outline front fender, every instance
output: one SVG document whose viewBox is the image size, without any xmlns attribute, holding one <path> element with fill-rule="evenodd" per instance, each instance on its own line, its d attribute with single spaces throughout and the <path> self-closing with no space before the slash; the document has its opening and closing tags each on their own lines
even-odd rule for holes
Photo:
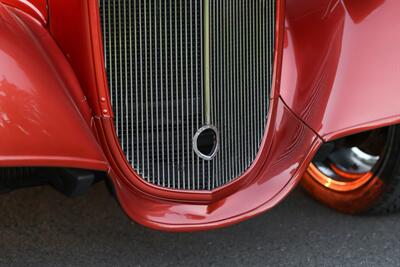
<svg viewBox="0 0 400 267">
<path fill-rule="evenodd" d="M 285 45 L 283 56 L 281 97 L 294 113 L 317 133 L 327 141 L 347 135 L 400 122 L 400 74 L 400 22 L 398 15 L 400 8 L 400 2 L 396 0 L 366 0 L 362 1 L 354 0 L 335 1 L 323 0 L 287 0 Z"/>
<path fill-rule="evenodd" d="M 31 17 L 13 8 L 0 3 L 0 159 L 0 167 L 44 166 L 79 168 L 97 170 L 107 170 L 108 166 L 102 151 L 95 138 L 89 126 L 91 119 L 90 111 L 75 75 L 62 54 L 46 29 L 38 22 Z"/>
</svg>

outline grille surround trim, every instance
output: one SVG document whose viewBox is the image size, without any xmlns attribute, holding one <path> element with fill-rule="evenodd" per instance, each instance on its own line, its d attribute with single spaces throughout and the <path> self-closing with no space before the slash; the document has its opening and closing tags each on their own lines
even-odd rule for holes
<svg viewBox="0 0 400 267">
<path fill-rule="evenodd" d="M 237 176 L 233 179 L 214 187 L 209 187 L 209 190 L 205 190 L 206 191 L 215 191 L 215 190 L 224 188 L 228 185 L 229 185 L 233 182 L 237 181 L 239 177 L 245 176 L 247 172 L 251 169 L 254 164 L 257 163 L 255 159 L 259 156 L 257 155 L 263 150 L 264 142 L 264 136 L 266 136 L 267 132 L 267 131 L 266 127 L 267 123 L 265 123 L 265 128 L 263 132 L 262 133 L 262 137 L 260 143 L 258 147 L 258 153 L 255 153 L 255 155 L 254 159 L 246 170 L 246 171 Z M 149 184 L 149 185 L 161 188 L 161 189 L 166 190 L 187 191 L 187 189 L 183 188 L 169 188 L 162 186 L 156 185 L 150 181 L 143 180 L 141 181 Z M 138 170 L 133 167 L 132 169 L 134 173 L 143 178 L 137 171 Z M 193 189 L 197 192 L 203 191 L 203 190 Z M 271 82 L 270 84 L 271 88 L 275 85 Z M 272 66 L 273 64 L 276 59 L 272 59 Z M 267 118 L 269 113 L 268 108 L 267 109 Z M 273 44 L 274 48 L 275 46 L 275 38 Z M 271 75 L 271 77 L 274 72 L 274 70 L 273 70 Z M 123 146 L 124 141 L 122 141 L 122 146 Z M 268 99 L 265 101 L 268 102 Z M 122 151 L 123 151 L 122 147 L 121 150 Z M 154 161 L 154 157 L 153 155 L 153 159 Z M 270 90 L 273 91 L 273 89 Z M 271 80 L 272 82 L 272 77 Z"/>
</svg>

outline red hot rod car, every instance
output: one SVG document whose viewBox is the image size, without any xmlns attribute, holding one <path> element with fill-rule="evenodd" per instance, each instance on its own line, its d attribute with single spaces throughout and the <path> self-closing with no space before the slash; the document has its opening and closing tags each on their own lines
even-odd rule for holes
<svg viewBox="0 0 400 267">
<path fill-rule="evenodd" d="M 105 179 L 122 208 L 131 219 L 152 228 L 170 231 L 203 230 L 231 225 L 266 211 L 276 205 L 300 182 L 313 197 L 333 208 L 346 213 L 383 213 L 396 211 L 400 205 L 400 129 L 397 125 L 400 121 L 400 1 L 394 0 L 113 0 L 0 0 L 0 190 L 5 192 L 22 187 L 49 184 L 70 196 L 84 193 L 93 183 Z"/>
</svg>

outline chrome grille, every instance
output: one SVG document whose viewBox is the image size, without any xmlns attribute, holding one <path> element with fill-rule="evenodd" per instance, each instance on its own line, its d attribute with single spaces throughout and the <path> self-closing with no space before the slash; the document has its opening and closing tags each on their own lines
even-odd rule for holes
<svg viewBox="0 0 400 267">
<path fill-rule="evenodd" d="M 100 13 L 102 24 L 105 58 L 111 100 L 115 116 L 115 128 L 125 155 L 135 171 L 147 182 L 162 187 L 186 190 L 213 190 L 239 177 L 250 167 L 258 153 L 265 130 L 267 118 L 272 75 L 275 22 L 275 0 L 205 0 L 201 1 L 173 0 L 100 0 Z M 212 160 L 204 160 L 195 153 L 192 146 L 192 140 L 198 129 L 207 124 L 213 125 L 219 130 L 220 150 Z M 209 28 L 204 29 L 205 21 Z"/>
</svg>

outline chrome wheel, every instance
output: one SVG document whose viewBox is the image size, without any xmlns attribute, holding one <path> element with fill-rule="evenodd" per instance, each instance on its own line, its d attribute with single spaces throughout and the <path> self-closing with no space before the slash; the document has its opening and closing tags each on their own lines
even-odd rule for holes
<svg viewBox="0 0 400 267">
<path fill-rule="evenodd" d="M 363 186 L 371 180 L 378 169 L 381 161 L 384 155 L 388 138 L 388 130 L 385 128 L 364 133 L 326 144 L 324 150 L 324 155 L 316 157 L 310 166 L 308 171 L 315 180 L 323 186 L 333 190 L 342 192 L 355 190 Z"/>
</svg>

